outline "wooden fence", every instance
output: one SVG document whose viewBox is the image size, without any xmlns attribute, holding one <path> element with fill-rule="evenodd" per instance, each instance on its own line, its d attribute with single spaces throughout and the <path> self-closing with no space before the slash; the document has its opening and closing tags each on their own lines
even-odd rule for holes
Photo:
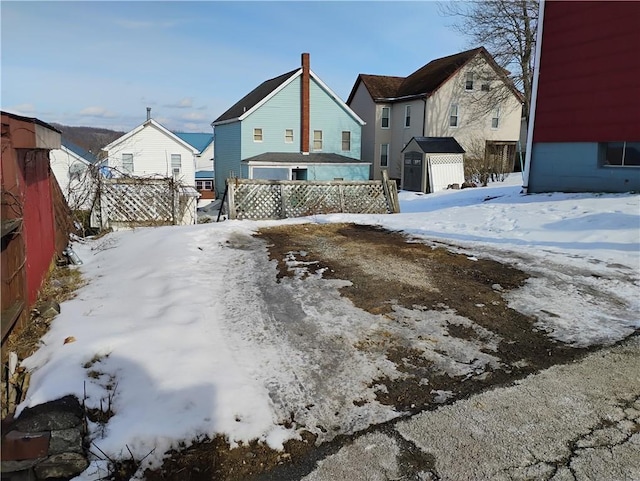
<svg viewBox="0 0 640 481">
<path fill-rule="evenodd" d="M 396 183 L 385 178 L 381 181 L 282 181 L 239 179 L 227 179 L 227 211 L 230 219 L 279 219 L 321 214 L 338 213 L 375 214 L 398 213 L 399 209 Z"/>
<path fill-rule="evenodd" d="M 197 191 L 180 185 L 171 178 L 154 179 L 142 178 L 118 178 L 114 179 L 100 179 L 98 189 L 97 200 L 92 211 L 91 222 L 92 227 L 104 229 L 115 227 L 132 227 L 170 225 L 190 224 L 195 222 L 195 204 L 197 197 Z"/>
</svg>

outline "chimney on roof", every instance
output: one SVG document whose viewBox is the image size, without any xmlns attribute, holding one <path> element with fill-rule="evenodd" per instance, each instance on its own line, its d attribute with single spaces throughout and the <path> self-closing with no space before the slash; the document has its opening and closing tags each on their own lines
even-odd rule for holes
<svg viewBox="0 0 640 481">
<path fill-rule="evenodd" d="M 309 53 L 302 53 L 301 58 L 302 67 L 301 88 L 301 151 L 304 155 L 309 153 L 310 116 L 310 92 L 309 88 L 310 80 L 310 58 Z"/>
<path fill-rule="evenodd" d="M 147 121 L 151 119 L 151 108 L 149 107 L 146 108 L 147 112 Z"/>
</svg>

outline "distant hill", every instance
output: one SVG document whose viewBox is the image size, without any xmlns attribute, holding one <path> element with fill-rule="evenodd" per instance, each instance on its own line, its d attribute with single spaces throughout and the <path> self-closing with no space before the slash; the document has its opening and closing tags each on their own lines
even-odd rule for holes
<svg viewBox="0 0 640 481">
<path fill-rule="evenodd" d="M 88 127 L 83 126 L 79 127 L 67 126 L 55 123 L 51 123 L 51 125 L 62 132 L 62 137 L 90 152 L 97 156 L 101 156 L 101 149 L 124 134 L 126 132 L 114 131 L 109 129 Z"/>
</svg>

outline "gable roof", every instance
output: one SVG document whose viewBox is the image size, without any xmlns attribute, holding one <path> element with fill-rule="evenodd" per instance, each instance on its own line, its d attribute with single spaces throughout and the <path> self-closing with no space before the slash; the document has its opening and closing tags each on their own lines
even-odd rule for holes
<svg viewBox="0 0 640 481">
<path fill-rule="evenodd" d="M 268 80 L 264 82 L 246 95 L 216 119 L 213 124 L 228 120 L 237 119 L 255 107 L 259 103 L 275 91 L 289 80 L 292 80 L 293 75 L 301 71 L 301 69 L 296 69 L 279 76 Z"/>
<path fill-rule="evenodd" d="M 153 126 L 168 136 L 174 139 L 178 143 L 190 150 L 195 154 L 200 153 L 196 148 L 176 135 L 154 120 L 152 119 L 148 119 L 142 124 L 115 140 L 101 149 L 107 151 L 112 149 L 116 146 L 132 137 L 148 126 Z"/>
<path fill-rule="evenodd" d="M 82 161 L 87 163 L 94 164 L 98 160 L 97 156 L 63 137 L 61 140 L 61 147 L 63 147 L 67 150 L 74 154 Z"/>
<path fill-rule="evenodd" d="M 465 153 L 465 151 L 454 137 L 423 137 L 414 137 L 410 140 L 415 140 L 418 145 L 423 152 L 424 153 Z M 401 150 L 404 152 L 411 142 L 411 141 Z"/>
<path fill-rule="evenodd" d="M 407 77 L 396 77 L 369 75 L 360 74 L 349 96 L 347 103 L 351 102 L 360 82 L 364 83 L 373 100 L 390 102 L 413 97 L 428 97 L 439 88 L 461 68 L 478 55 L 482 55 L 517 97 L 521 100 L 522 96 L 507 77 L 504 69 L 499 66 L 484 47 L 479 47 L 470 50 L 433 60 L 411 74 Z"/>
<path fill-rule="evenodd" d="M 261 84 L 240 100 L 215 120 L 212 123 L 213 126 L 219 124 L 242 120 L 249 115 L 295 79 L 302 75 L 303 68 L 299 68 L 279 76 L 266 81 Z M 324 90 L 352 117 L 362 126 L 366 123 L 343 101 L 310 69 L 309 74 L 320 86 Z"/>
<path fill-rule="evenodd" d="M 204 151 L 209 145 L 213 140 L 213 134 L 203 133 L 193 133 L 175 132 L 174 134 L 178 137 L 197 149 L 200 153 Z"/>
</svg>

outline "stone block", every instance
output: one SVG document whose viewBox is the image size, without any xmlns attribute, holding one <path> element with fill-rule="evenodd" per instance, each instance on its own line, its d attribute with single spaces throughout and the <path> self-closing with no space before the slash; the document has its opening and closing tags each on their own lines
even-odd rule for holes
<svg viewBox="0 0 640 481">
<path fill-rule="evenodd" d="M 51 456 L 34 467 L 35 473 L 38 479 L 63 478 L 69 479 L 78 475 L 84 471 L 89 466 L 89 462 L 83 455 L 76 453 L 62 453 Z"/>
<path fill-rule="evenodd" d="M 54 401 L 52 401 L 29 408 L 24 409 L 18 418 L 15 419 L 13 426 L 14 429 L 25 432 L 38 432 L 68 429 L 82 425 L 83 415 L 83 410 L 78 400 L 73 396 L 69 395 Z"/>
<path fill-rule="evenodd" d="M 49 445 L 49 454 L 52 455 L 67 452 L 83 453 L 82 440 L 82 435 L 79 428 L 71 428 L 69 429 L 51 431 L 51 437 Z"/>
</svg>

